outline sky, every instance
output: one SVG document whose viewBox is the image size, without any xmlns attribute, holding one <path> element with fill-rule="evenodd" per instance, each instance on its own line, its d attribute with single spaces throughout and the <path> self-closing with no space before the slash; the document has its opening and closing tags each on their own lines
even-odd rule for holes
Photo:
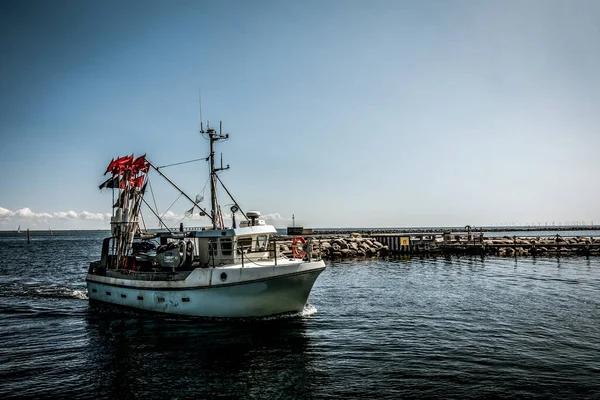
<svg viewBox="0 0 600 400">
<path fill-rule="evenodd" d="M 112 157 L 143 154 L 158 167 L 208 156 L 208 142 L 200 136 L 200 95 L 203 119 L 216 128 L 221 120 L 230 140 L 217 144 L 217 156 L 232 167 L 219 175 L 244 210 L 259 210 L 268 222 L 278 227 L 292 226 L 319 227 L 404 227 L 581 224 L 600 223 L 600 156 L 600 23 L 600 3 L 594 0 L 416 1 L 385 0 L 259 1 L 22 1 L 2 0 L 0 10 L 0 229 L 108 229 L 113 200 L 111 191 L 97 189 Z M 185 219 L 189 203 L 151 171 L 152 193 L 145 196 L 171 226 L 208 226 L 210 221 L 197 215 Z M 209 205 L 206 161 L 164 168 L 163 172 L 192 197 L 204 193 L 204 207 Z M 142 210 L 149 228 L 158 226 L 150 210 Z M 222 195 L 224 212 L 232 202 Z"/>
</svg>

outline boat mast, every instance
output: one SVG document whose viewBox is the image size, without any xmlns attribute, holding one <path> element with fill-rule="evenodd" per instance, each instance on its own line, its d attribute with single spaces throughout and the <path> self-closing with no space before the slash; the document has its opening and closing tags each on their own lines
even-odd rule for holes
<svg viewBox="0 0 600 400">
<path fill-rule="evenodd" d="M 205 131 L 202 126 L 200 132 L 209 136 L 210 144 L 210 170 L 211 192 L 211 209 L 213 229 L 222 229 L 220 212 L 217 195 L 217 172 L 229 169 L 229 165 L 223 168 L 222 159 L 221 160 L 221 166 L 215 169 L 214 157 L 215 159 L 214 144 L 215 142 L 229 138 L 228 134 L 222 135 L 222 120 L 220 123 L 220 129 L 218 133 L 209 126 L 209 122 L 207 120 L 207 128 Z"/>
</svg>

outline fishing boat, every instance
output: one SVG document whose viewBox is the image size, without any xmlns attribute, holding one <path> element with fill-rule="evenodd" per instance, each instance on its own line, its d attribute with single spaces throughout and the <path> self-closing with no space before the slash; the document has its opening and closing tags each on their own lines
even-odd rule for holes
<svg viewBox="0 0 600 400">
<path fill-rule="evenodd" d="M 100 260 L 91 261 L 86 279 L 90 303 L 100 302 L 160 313 L 205 317 L 258 317 L 299 312 L 304 309 L 314 283 L 325 267 L 324 262 L 313 248 L 311 241 L 301 237 L 294 238 L 293 256 L 286 256 L 280 253 L 276 229 L 261 219 L 258 211 L 244 211 L 220 179 L 218 173 L 230 167 L 215 167 L 215 143 L 229 138 L 229 134 L 222 134 L 222 122 L 219 131 L 201 126 L 200 133 L 210 142 L 209 177 L 211 197 L 210 211 L 201 206 L 202 197 L 193 199 L 184 192 L 144 155 L 134 159 L 133 155 L 113 159 L 106 170 L 111 176 L 99 188 L 113 188 L 113 215 L 111 219 L 111 236 L 103 240 Z M 200 229 L 169 229 L 144 198 L 149 171 L 155 171 L 192 203 L 192 212 L 197 208 L 200 215 L 210 220 L 211 225 Z M 160 232 L 141 229 L 143 203 L 157 217 L 164 227 Z M 231 226 L 225 227 L 217 190 L 219 184 L 231 198 Z M 236 215 L 240 222 L 238 227 Z"/>
</svg>

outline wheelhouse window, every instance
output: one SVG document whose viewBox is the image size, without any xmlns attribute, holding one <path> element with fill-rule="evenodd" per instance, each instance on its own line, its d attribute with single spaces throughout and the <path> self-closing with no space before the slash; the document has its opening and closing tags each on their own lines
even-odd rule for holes
<svg viewBox="0 0 600 400">
<path fill-rule="evenodd" d="M 222 238 L 220 239 L 220 243 L 221 251 L 222 255 L 227 256 L 232 254 L 232 239 L 230 238 Z"/>
<path fill-rule="evenodd" d="M 261 235 L 257 237 L 257 249 L 258 251 L 262 251 L 266 250 L 268 239 L 269 238 L 265 235 Z"/>
<path fill-rule="evenodd" d="M 251 250 L 252 242 L 252 238 L 250 237 L 243 237 L 245 238 L 241 238 L 237 239 L 237 244 L 240 254 L 242 250 L 246 251 L 250 251 Z"/>
</svg>

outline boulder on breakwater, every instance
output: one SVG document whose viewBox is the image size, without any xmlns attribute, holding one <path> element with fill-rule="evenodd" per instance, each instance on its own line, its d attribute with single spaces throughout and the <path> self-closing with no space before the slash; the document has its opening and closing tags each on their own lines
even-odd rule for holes
<svg viewBox="0 0 600 400">
<path fill-rule="evenodd" d="M 353 233 L 348 237 L 333 236 L 329 237 L 312 236 L 307 242 L 308 248 L 312 256 L 317 258 L 319 254 L 324 259 L 354 258 L 361 257 L 372 257 L 387 256 L 389 253 L 389 248 L 381 243 L 370 238 L 363 238 L 359 233 Z M 283 255 L 289 257 L 294 257 L 292 245 L 293 238 L 287 238 L 278 242 L 279 246 L 279 252 Z"/>
<path fill-rule="evenodd" d="M 487 253 L 494 255 L 511 257 L 516 256 L 539 255 L 583 255 L 597 254 L 600 243 L 600 238 L 586 237 L 562 237 L 558 235 L 553 237 L 506 237 L 485 238 L 482 243 L 488 249 Z"/>
</svg>

